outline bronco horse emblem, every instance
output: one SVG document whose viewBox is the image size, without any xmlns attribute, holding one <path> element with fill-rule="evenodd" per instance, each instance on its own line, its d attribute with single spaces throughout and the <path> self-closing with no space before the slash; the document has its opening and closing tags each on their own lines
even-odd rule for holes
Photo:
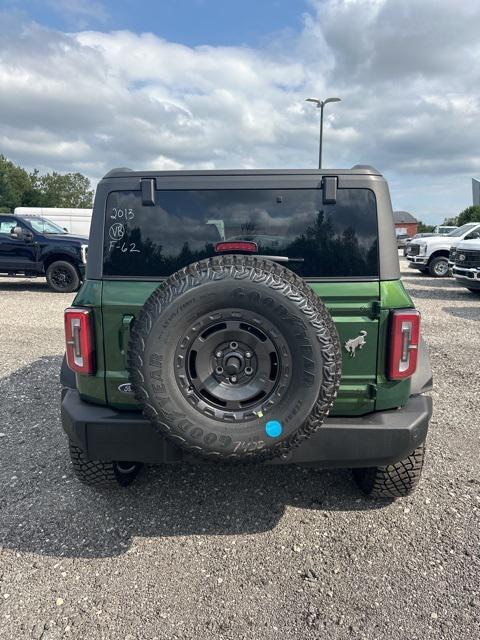
<svg viewBox="0 0 480 640">
<path fill-rule="evenodd" d="M 355 338 L 350 339 L 346 341 L 344 346 L 346 350 L 350 355 L 350 357 L 355 357 L 357 348 L 362 349 L 365 344 L 366 344 L 366 340 L 367 332 L 363 330 L 360 331 L 360 335 Z"/>
</svg>

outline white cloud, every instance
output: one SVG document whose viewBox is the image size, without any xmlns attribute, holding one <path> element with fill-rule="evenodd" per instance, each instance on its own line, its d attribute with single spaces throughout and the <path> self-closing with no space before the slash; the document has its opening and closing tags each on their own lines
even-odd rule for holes
<svg viewBox="0 0 480 640">
<path fill-rule="evenodd" d="M 9 24 L 0 35 L 0 150 L 21 164 L 56 170 L 84 170 L 95 180 L 115 165 L 149 169 L 255 167 L 313 167 L 317 158 L 318 111 L 303 101 L 308 96 L 341 95 L 344 102 L 326 107 L 325 162 L 334 166 L 373 163 L 390 177 L 395 205 L 429 217 L 451 214 L 469 202 L 470 176 L 480 170 L 480 83 L 478 26 L 480 10 L 477 0 L 466 0 L 459 4 L 439 0 L 312 0 L 301 34 L 272 37 L 262 50 L 245 47 L 188 47 L 145 33 L 87 31 L 65 35 L 34 25 Z M 95 10 L 96 3 L 67 2 L 67 8 Z"/>
</svg>

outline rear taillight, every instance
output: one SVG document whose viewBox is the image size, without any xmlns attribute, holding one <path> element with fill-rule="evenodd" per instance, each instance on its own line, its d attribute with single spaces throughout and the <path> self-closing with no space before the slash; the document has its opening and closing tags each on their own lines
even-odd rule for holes
<svg viewBox="0 0 480 640">
<path fill-rule="evenodd" d="M 391 313 L 390 326 L 390 350 L 388 372 L 388 378 L 391 380 L 399 380 L 410 377 L 416 371 L 420 334 L 420 315 L 418 311 L 414 310 L 396 310 Z"/>
<path fill-rule="evenodd" d="M 85 374 L 93 374 L 95 370 L 93 323 L 93 313 L 91 309 L 67 308 L 64 313 L 66 344 L 66 354 L 68 366 L 75 372 Z"/>
</svg>

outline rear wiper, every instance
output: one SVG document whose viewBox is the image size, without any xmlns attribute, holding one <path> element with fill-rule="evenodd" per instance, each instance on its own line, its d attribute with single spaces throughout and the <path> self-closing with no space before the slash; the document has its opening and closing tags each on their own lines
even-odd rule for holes
<svg viewBox="0 0 480 640">
<path fill-rule="evenodd" d="M 292 258 L 285 256 L 260 255 L 256 256 L 267 259 L 269 259 L 274 261 L 283 262 L 304 262 L 304 258 Z"/>
</svg>

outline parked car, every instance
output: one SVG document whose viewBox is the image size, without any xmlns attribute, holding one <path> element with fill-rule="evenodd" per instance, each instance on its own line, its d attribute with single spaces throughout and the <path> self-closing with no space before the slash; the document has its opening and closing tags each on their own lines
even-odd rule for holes
<svg viewBox="0 0 480 640">
<path fill-rule="evenodd" d="M 397 240 L 397 248 L 399 249 L 406 246 L 405 245 L 406 243 L 410 237 L 407 233 L 403 234 L 397 234 L 396 238 Z"/>
<path fill-rule="evenodd" d="M 480 228 L 480 223 L 468 223 L 452 231 L 447 235 L 439 235 L 423 238 L 410 243 L 407 249 L 407 259 L 410 263 L 410 267 L 418 269 L 435 277 L 444 277 L 449 275 L 449 254 L 451 246 L 462 240 L 468 239 L 475 236 L 475 232 Z"/>
<path fill-rule="evenodd" d="M 54 291 L 66 293 L 76 291 L 84 278 L 88 247 L 88 238 L 69 234 L 63 229 L 45 218 L 36 216 L 22 216 L 7 214 L 0 214 L 0 275 L 7 276 L 21 275 L 28 277 L 45 276 L 48 284 Z"/>
<path fill-rule="evenodd" d="M 177 463 L 183 460 L 315 465 L 321 467 L 350 467 L 363 492 L 378 497 L 401 497 L 411 492 L 420 479 L 433 400 L 423 393 L 432 387 L 428 355 L 419 332 L 420 317 L 401 282 L 390 199 L 386 180 L 373 168 L 355 167 L 351 170 L 134 172 L 126 169 L 113 170 L 97 185 L 86 280 L 65 316 L 66 358 L 62 367 L 62 425 L 68 437 L 72 466 L 80 481 L 96 487 L 129 485 L 144 463 Z M 281 254 L 267 243 L 261 252 L 251 236 L 285 238 Z"/>
<path fill-rule="evenodd" d="M 480 294 L 480 229 L 475 232 L 476 238 L 461 241 L 456 246 L 453 258 L 454 263 L 452 269 L 452 274 L 455 278 L 457 283 L 465 287 L 473 293 Z"/>
</svg>

